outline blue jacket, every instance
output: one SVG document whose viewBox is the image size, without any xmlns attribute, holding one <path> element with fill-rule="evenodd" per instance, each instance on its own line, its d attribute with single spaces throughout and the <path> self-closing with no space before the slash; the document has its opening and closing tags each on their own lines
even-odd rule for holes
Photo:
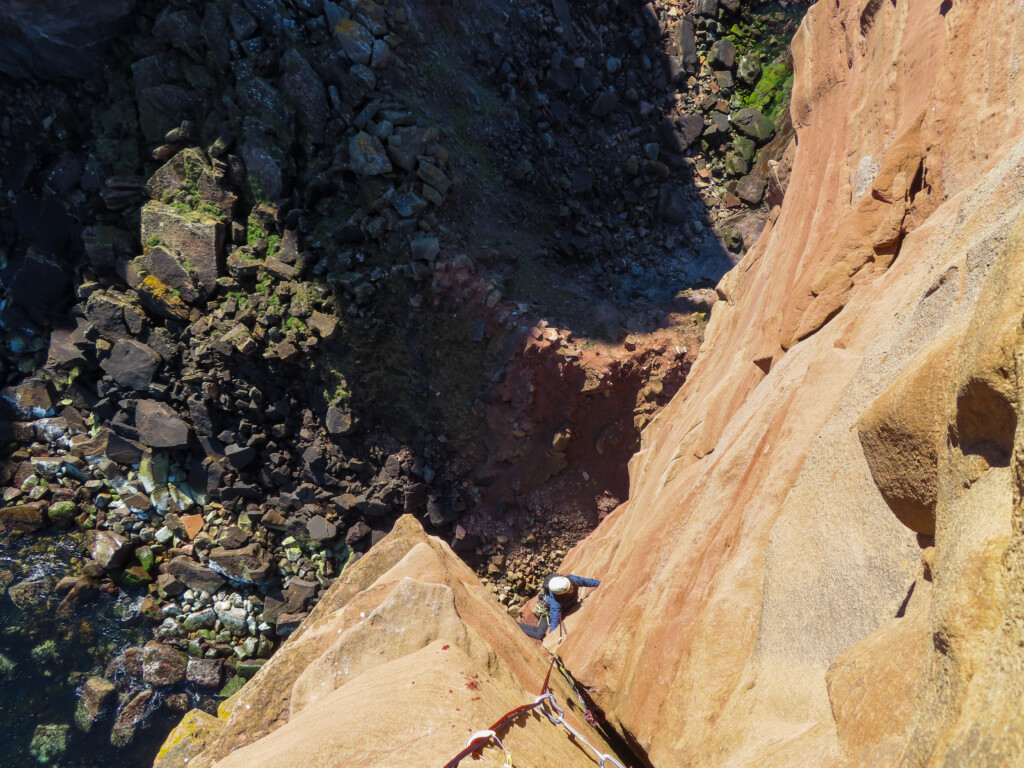
<svg viewBox="0 0 1024 768">
<path fill-rule="evenodd" d="M 545 596 L 548 612 L 549 623 L 548 632 L 551 633 L 557 628 L 561 621 L 562 606 L 557 597 L 548 591 Z M 600 581 L 581 577 L 570 574 L 567 578 L 575 587 L 599 587 Z M 575 598 L 575 593 L 571 593 L 570 597 Z"/>
</svg>

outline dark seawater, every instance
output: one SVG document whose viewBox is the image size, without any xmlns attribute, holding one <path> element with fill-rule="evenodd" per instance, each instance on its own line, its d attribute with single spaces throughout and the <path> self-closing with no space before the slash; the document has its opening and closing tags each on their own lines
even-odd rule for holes
<svg viewBox="0 0 1024 768">
<path fill-rule="evenodd" d="M 157 706 L 131 744 L 123 748 L 113 748 L 109 740 L 117 704 L 115 700 L 87 735 L 76 727 L 74 721 L 78 687 L 88 676 L 101 674 L 108 660 L 128 646 L 142 643 L 151 635 L 148 622 L 136 614 L 143 593 L 115 598 L 102 594 L 64 620 L 56 617 L 60 598 L 50 589 L 36 607 L 21 611 L 12 601 L 6 585 L 0 592 L 0 654 L 13 664 L 13 670 L 0 658 L 0 768 L 23 768 L 34 765 L 65 766 L 79 768 L 119 765 L 133 768 L 150 766 L 161 744 L 178 717 Z M 52 585 L 72 571 L 79 552 L 65 534 L 26 538 L 14 545 L 0 544 L 0 577 L 6 571 L 13 574 L 12 585 L 25 580 L 49 579 Z M 68 725 L 65 753 L 61 757 L 43 762 L 29 751 L 37 725 Z"/>
</svg>

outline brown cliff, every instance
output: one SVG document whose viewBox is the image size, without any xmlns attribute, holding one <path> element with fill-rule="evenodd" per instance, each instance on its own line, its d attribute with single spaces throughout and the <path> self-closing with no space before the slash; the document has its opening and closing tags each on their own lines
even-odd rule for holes
<svg viewBox="0 0 1024 768">
<path fill-rule="evenodd" d="M 630 499 L 568 556 L 563 570 L 601 578 L 602 586 L 570 623 L 561 654 L 616 727 L 641 747 L 655 766 L 963 766 L 1020 764 L 1024 750 L 1024 501 L 1024 436 L 1019 432 L 1024 296 L 1024 136 L 1019 62 L 1024 25 L 1013 1 L 823 0 L 810 10 L 794 43 L 796 78 L 792 111 L 797 140 L 787 198 L 757 244 L 723 282 L 700 357 L 683 389 L 644 432 L 643 448 L 632 460 Z M 159 765 L 181 765 L 186 753 L 204 749 L 187 765 L 441 765 L 468 734 L 533 695 L 546 663 L 444 545 L 425 537 L 406 522 L 346 575 L 266 668 L 229 703 L 226 723 L 195 715 L 173 736 Z M 547 723 L 531 718 L 509 741 L 517 766 L 594 764 Z M 479 675 L 480 700 L 447 695 Z M 480 765 L 502 764 L 492 749 Z"/>
</svg>

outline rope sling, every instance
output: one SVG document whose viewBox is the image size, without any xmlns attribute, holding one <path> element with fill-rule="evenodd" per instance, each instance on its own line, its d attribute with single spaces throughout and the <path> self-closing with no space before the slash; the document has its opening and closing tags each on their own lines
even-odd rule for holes
<svg viewBox="0 0 1024 768">
<path fill-rule="evenodd" d="M 592 753 L 600 768 L 611 765 L 617 768 L 627 768 L 612 755 L 604 753 L 591 744 L 582 734 L 566 722 L 564 710 L 559 705 L 549 686 L 552 671 L 557 666 L 578 698 L 586 719 L 592 726 L 597 726 L 597 722 L 572 678 L 557 655 L 553 654 L 540 694 L 532 703 L 523 705 L 512 710 L 504 715 L 488 729 L 477 731 L 471 734 L 465 748 L 447 763 L 443 768 L 456 768 L 465 757 L 482 750 L 492 743 L 502 751 L 505 759 L 504 768 L 514 768 L 511 755 L 501 740 L 499 733 L 517 718 L 526 713 L 538 709 L 543 713 L 552 724 L 564 727 L 577 743 L 587 747 Z"/>
</svg>

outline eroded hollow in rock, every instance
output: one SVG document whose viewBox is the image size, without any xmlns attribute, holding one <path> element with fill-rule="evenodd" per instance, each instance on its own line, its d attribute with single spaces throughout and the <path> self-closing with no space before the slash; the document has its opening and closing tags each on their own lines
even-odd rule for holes
<svg viewBox="0 0 1024 768">
<path fill-rule="evenodd" d="M 989 381 L 974 379 L 968 381 L 961 389 L 957 397 L 955 429 L 951 430 L 951 438 L 964 454 L 980 455 L 990 467 L 1005 467 L 1010 464 L 1017 425 L 1016 405 L 1008 399 L 1005 393 L 998 391 Z"/>
</svg>

